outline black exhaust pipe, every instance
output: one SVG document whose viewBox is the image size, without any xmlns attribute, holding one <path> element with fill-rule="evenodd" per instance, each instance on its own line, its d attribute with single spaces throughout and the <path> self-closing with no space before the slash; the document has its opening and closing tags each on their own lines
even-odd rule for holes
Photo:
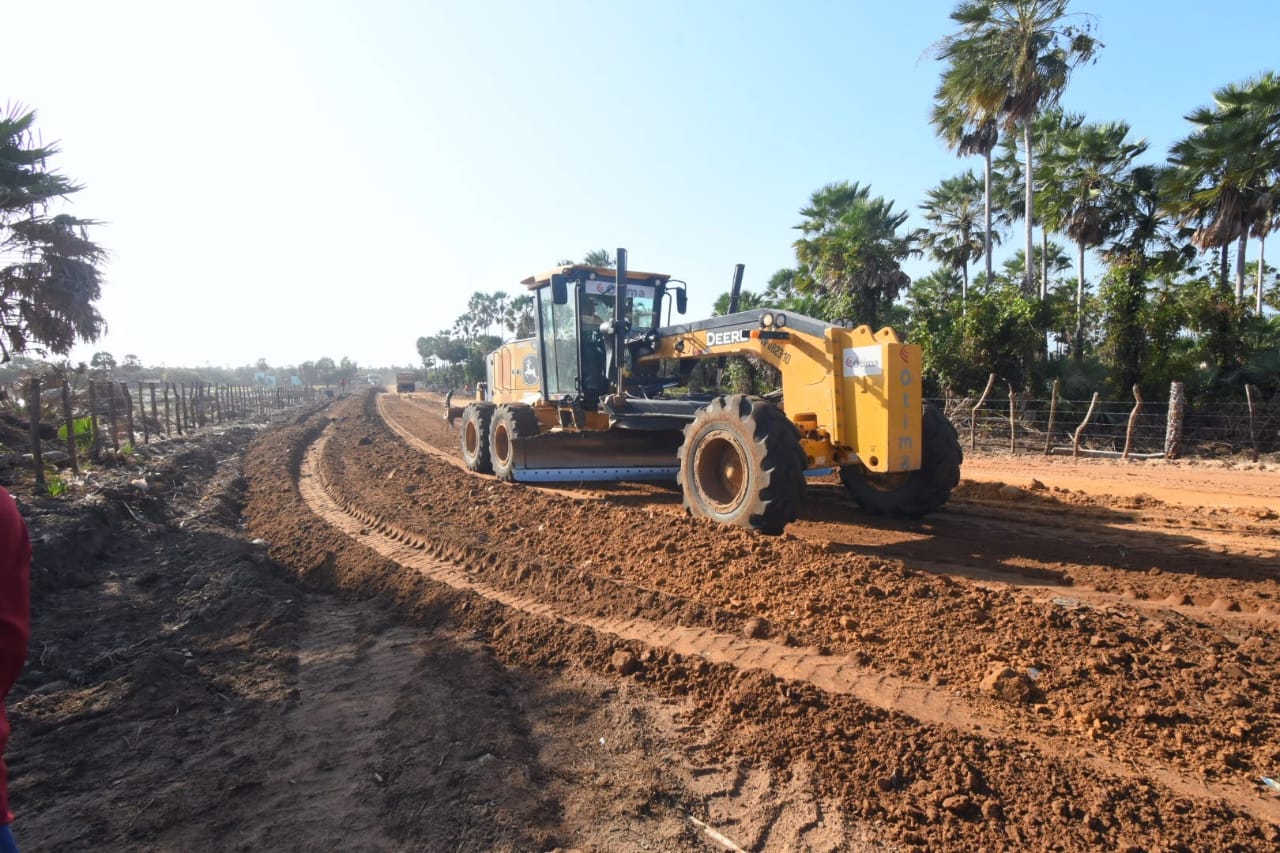
<svg viewBox="0 0 1280 853">
<path fill-rule="evenodd" d="M 732 314 L 737 313 L 739 309 L 739 305 L 741 288 L 744 272 L 744 264 L 737 264 L 735 266 L 730 293 L 730 299 L 727 313 Z"/>
<path fill-rule="evenodd" d="M 615 393 L 621 398 L 624 394 L 624 350 L 626 337 L 624 305 L 626 294 L 627 268 L 627 249 L 618 247 L 616 257 L 616 273 L 614 323 L 614 340 L 613 353 L 615 361 L 616 375 Z"/>
</svg>

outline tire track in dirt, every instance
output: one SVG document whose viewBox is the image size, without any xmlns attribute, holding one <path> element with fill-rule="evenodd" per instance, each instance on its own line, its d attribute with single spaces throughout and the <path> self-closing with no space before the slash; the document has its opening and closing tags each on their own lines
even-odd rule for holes
<svg viewBox="0 0 1280 853">
<path fill-rule="evenodd" d="M 1051 565 L 1029 558 L 1000 559 L 992 556 L 993 542 L 1016 540 L 1024 551 L 1031 551 L 1026 540 L 1044 536 L 1025 525 L 982 516 L 969 516 L 963 508 L 949 508 L 928 520 L 929 532 L 891 530 L 884 521 L 877 522 L 885 529 L 871 542 L 828 543 L 827 550 L 852 552 L 901 561 L 906 568 L 946 576 L 987 589 L 1019 592 L 1037 601 L 1069 606 L 1085 605 L 1096 608 L 1123 606 L 1152 615 L 1175 612 L 1198 621 L 1215 620 L 1242 622 L 1273 629 L 1280 624 L 1280 604 L 1252 600 L 1243 602 L 1221 590 L 1206 592 L 1187 585 L 1200 576 L 1189 577 L 1186 585 L 1171 579 L 1174 591 L 1152 595 L 1141 587 L 1148 572 L 1121 568 L 1112 572 L 1132 574 L 1120 592 L 1090 586 L 1099 573 L 1083 571 L 1083 564 L 1057 563 Z M 1109 535 L 1091 532 L 1076 545 L 1095 554 L 1106 548 L 1143 556 L 1152 563 L 1162 553 L 1158 546 L 1150 548 L 1132 542 L 1142 534 L 1134 529 Z M 804 519 L 792 525 L 798 537 L 824 543 L 831 522 L 821 522 L 822 528 Z M 1177 578 L 1178 571 L 1164 571 L 1165 578 Z M 1193 544 L 1182 545 L 1190 553 L 1196 553 Z"/>
<path fill-rule="evenodd" d="M 328 481 L 320 463 L 326 439 L 322 437 L 304 454 L 299 483 L 300 494 L 314 513 L 329 524 L 388 559 L 440 583 L 481 596 L 515 610 L 553 621 L 570 623 L 600 633 L 747 670 L 762 670 L 784 680 L 802 681 L 829 693 L 850 695 L 871 706 L 910 717 L 924 724 L 952 728 L 986 737 L 1022 743 L 1050 754 L 1071 756 L 1108 776 L 1155 782 L 1182 796 L 1220 800 L 1258 819 L 1280 824 L 1280 800 L 1259 799 L 1252 791 L 1187 777 L 1170 767 L 1154 761 L 1116 760 L 1081 748 L 1080 744 L 1067 738 L 1017 731 L 999 718 L 983 712 L 958 695 L 857 666 L 841 659 L 699 627 L 661 625 L 645 619 L 583 616 L 572 614 L 532 597 L 518 595 L 481 581 L 474 571 L 431 554 L 434 544 L 424 537 L 402 529 L 361 509 L 342 496 L 339 485 Z"/>
<path fill-rule="evenodd" d="M 370 805 L 371 790 L 378 784 L 378 769 L 367 762 L 367 756 L 377 755 L 377 741 L 395 709 L 396 697 L 411 681 L 420 654 L 413 647 L 417 633 L 404 626 L 391 627 L 367 644 L 360 643 L 370 635 L 364 621 L 375 618 L 365 607 L 339 602 L 327 596 L 309 597 L 305 626 L 298 653 L 298 703 L 285 720 L 289 730 L 290 759 L 273 784 L 279 791 L 264 790 L 263 797 L 281 802 L 276 812 L 290 817 L 270 829 L 268 837 L 260 840 L 265 846 L 287 845 L 313 834 L 312 826 L 338 826 L 361 840 L 362 850 L 387 851 L 403 850 L 403 845 L 384 834 L 377 808 Z"/>
</svg>

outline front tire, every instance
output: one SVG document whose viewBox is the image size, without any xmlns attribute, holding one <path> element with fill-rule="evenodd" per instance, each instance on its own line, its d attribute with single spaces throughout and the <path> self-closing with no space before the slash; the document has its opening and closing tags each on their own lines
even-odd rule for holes
<svg viewBox="0 0 1280 853">
<path fill-rule="evenodd" d="M 463 459 L 468 469 L 474 472 L 488 474 L 493 472 L 490 454 L 490 429 L 494 408 L 491 404 L 471 403 L 463 410 L 461 426 L 461 447 Z"/>
<path fill-rule="evenodd" d="M 684 429 L 684 440 L 679 450 L 679 481 L 684 497 L 684 505 L 692 515 L 771 534 L 780 534 L 788 523 L 797 517 L 805 495 L 805 458 L 796 428 L 780 409 L 764 401 L 740 395 L 717 398 L 701 410 Z"/>
<path fill-rule="evenodd" d="M 911 472 L 882 474 L 871 472 L 859 463 L 840 467 L 840 477 L 849 495 L 864 510 L 877 514 L 905 517 L 920 517 L 941 507 L 949 498 L 952 491 L 959 482 L 963 454 L 955 428 L 936 406 L 925 403 L 922 412 L 922 453 L 921 468 Z"/>
<path fill-rule="evenodd" d="M 490 427 L 490 459 L 493 472 L 500 480 L 515 481 L 516 467 L 515 441 L 537 435 L 539 431 L 537 416 L 532 409 L 522 406 L 501 405 L 494 412 Z"/>
</svg>

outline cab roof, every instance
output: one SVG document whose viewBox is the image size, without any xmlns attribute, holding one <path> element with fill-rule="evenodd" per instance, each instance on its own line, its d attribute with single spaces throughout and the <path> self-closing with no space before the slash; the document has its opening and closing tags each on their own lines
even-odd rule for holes
<svg viewBox="0 0 1280 853">
<path fill-rule="evenodd" d="M 572 280 L 580 280 L 593 277 L 609 281 L 616 280 L 617 271 L 614 269 L 577 264 L 572 264 L 553 268 L 522 280 L 521 284 L 532 290 L 549 284 L 553 275 L 562 275 Z M 628 282 L 649 283 L 665 283 L 672 277 L 668 274 L 644 272 L 628 269 L 626 277 Z"/>
</svg>

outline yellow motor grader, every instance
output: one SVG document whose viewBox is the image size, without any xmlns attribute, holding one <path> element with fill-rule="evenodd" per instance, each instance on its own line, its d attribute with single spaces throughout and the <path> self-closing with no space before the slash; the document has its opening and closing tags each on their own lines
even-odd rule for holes
<svg viewBox="0 0 1280 853">
<path fill-rule="evenodd" d="M 619 249 L 616 270 L 569 264 L 523 280 L 535 298 L 537 336 L 505 344 L 487 357 L 487 380 L 464 407 L 446 399 L 446 418 L 460 418 L 462 454 L 469 469 L 520 482 L 676 479 L 691 514 L 775 534 L 796 518 L 806 491 L 806 476 L 826 476 L 837 470 L 849 494 L 864 510 L 917 517 L 943 505 L 958 482 L 962 454 L 955 430 L 937 409 L 921 401 L 921 348 L 901 342 L 891 329 L 849 328 L 767 308 L 731 313 L 700 321 L 661 325 L 662 308 L 687 311 L 685 286 L 668 275 L 628 270 L 626 249 Z M 752 354 L 779 369 L 782 388 L 767 396 L 670 394 L 685 383 L 696 360 Z M 742 279 L 738 265 L 733 290 L 735 298 Z"/>
</svg>

